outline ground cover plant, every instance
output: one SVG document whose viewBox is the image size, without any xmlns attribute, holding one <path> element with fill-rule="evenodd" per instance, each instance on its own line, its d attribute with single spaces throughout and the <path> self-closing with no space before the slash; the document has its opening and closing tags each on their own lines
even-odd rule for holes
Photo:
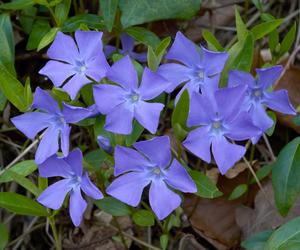
<svg viewBox="0 0 300 250">
<path fill-rule="evenodd" d="M 253 250 L 300 249 L 300 222 L 299 197 L 300 160 L 299 117 L 300 90 L 297 84 L 300 75 L 298 66 L 300 45 L 300 32 L 297 24 L 300 14 L 300 5 L 295 1 L 171 1 L 167 0 L 155 1 L 102 0 L 98 1 L 44 0 L 16 0 L 0 2 L 0 108 L 1 112 L 0 157 L 0 249 L 242 249 Z"/>
</svg>

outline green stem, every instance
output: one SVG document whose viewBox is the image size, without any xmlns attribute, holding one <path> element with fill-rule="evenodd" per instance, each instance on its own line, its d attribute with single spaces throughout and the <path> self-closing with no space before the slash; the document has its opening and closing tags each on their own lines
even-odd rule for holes
<svg viewBox="0 0 300 250">
<path fill-rule="evenodd" d="M 55 242 L 55 246 L 57 250 L 62 250 L 62 248 L 60 238 L 57 231 L 54 217 L 49 217 L 49 221 L 53 234 L 53 235 Z"/>
</svg>

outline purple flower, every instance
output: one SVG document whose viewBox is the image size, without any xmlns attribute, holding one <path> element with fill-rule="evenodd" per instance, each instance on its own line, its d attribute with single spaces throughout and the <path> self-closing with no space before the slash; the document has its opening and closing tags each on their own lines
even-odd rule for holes
<svg viewBox="0 0 300 250">
<path fill-rule="evenodd" d="M 175 60 L 183 64 L 171 63 L 164 64 L 159 67 L 157 72 L 172 83 L 166 92 L 172 92 L 180 83 L 187 82 L 177 97 L 178 99 L 186 87 L 188 90 L 191 97 L 193 92 L 201 92 L 208 88 L 217 89 L 220 77 L 220 74 L 228 57 L 227 52 L 214 52 L 206 50 L 204 47 L 201 47 L 201 56 L 195 44 L 184 36 L 181 32 L 177 32 L 175 40 L 172 46 L 166 56 L 167 59 Z"/>
<path fill-rule="evenodd" d="M 134 40 L 132 37 L 125 33 L 122 33 L 120 37 L 121 37 L 121 39 L 122 49 L 119 49 L 118 52 L 123 55 L 128 55 L 132 58 L 142 63 L 147 62 L 147 52 L 139 53 L 134 52 Z M 116 47 L 109 45 L 108 45 L 104 47 L 104 52 L 106 56 L 107 57 L 108 57 L 117 50 Z"/>
<path fill-rule="evenodd" d="M 109 131 L 121 134 L 130 134 L 132 131 L 132 122 L 134 118 L 145 128 L 152 133 L 156 132 L 158 125 L 160 113 L 164 106 L 162 103 L 152 103 L 146 102 L 156 97 L 163 92 L 169 83 L 163 78 L 149 69 L 145 67 L 140 86 L 138 84 L 138 76 L 133 64 L 128 55 L 114 64 L 107 73 L 107 78 L 119 85 L 103 84 L 94 85 L 94 90 L 93 88 L 95 102 L 98 108 L 101 113 L 107 115 L 104 128 Z"/>
<path fill-rule="evenodd" d="M 278 66 L 280 65 L 262 69 L 256 69 L 258 77 L 257 81 L 250 73 L 235 70 L 229 72 L 229 76 L 228 81 L 229 86 L 243 85 L 247 85 L 247 94 L 245 100 L 243 104 L 243 109 L 250 113 L 250 115 L 255 126 L 257 126 L 261 130 L 260 134 L 252 138 L 252 142 L 255 143 L 257 142 L 263 133 L 273 125 L 273 121 L 267 114 L 265 110 L 266 107 L 279 112 L 286 114 L 295 115 L 296 113 L 294 108 L 289 101 L 288 94 L 287 90 L 283 90 L 271 91 L 270 88 L 279 77 L 282 71 L 282 66 Z"/>
<path fill-rule="evenodd" d="M 143 190 L 147 185 L 151 183 L 149 193 L 150 206 L 159 219 L 163 219 L 181 204 L 181 199 L 179 195 L 171 190 L 169 187 L 185 192 L 193 193 L 197 191 L 195 184 L 183 166 L 175 159 L 172 161 L 170 146 L 170 141 L 168 136 L 161 136 L 145 141 L 141 141 L 134 144 L 135 150 L 121 146 L 117 146 L 115 150 L 115 176 L 121 175 L 111 183 L 107 189 L 107 193 L 123 202 L 135 207 L 139 204 Z"/>
<path fill-rule="evenodd" d="M 105 76 L 109 66 L 103 53 L 102 38 L 102 32 L 90 31 L 79 31 L 79 30 L 75 32 L 76 44 L 71 37 L 60 32 L 58 32 L 54 41 L 46 53 L 51 60 L 39 72 L 39 73 L 47 76 L 57 88 L 64 84 L 63 89 L 70 95 L 71 99 L 75 99 L 76 95 L 83 86 L 93 81 L 92 80 L 99 81 Z"/>
<path fill-rule="evenodd" d="M 32 108 L 35 108 L 39 110 L 38 112 L 28 112 L 11 119 L 12 123 L 29 138 L 32 139 L 42 130 L 46 129 L 36 152 L 35 159 L 36 163 L 40 164 L 58 151 L 59 147 L 58 139 L 60 136 L 60 147 L 64 155 L 68 155 L 69 149 L 69 137 L 71 129 L 68 123 L 76 123 L 86 118 L 90 115 L 91 111 L 85 108 L 71 106 L 64 103 L 62 111 L 57 103 L 46 91 L 41 89 L 38 87 L 35 92 Z"/>
<path fill-rule="evenodd" d="M 82 191 L 88 196 L 94 199 L 102 199 L 103 195 L 99 189 L 92 183 L 87 173 L 83 173 L 82 162 L 82 152 L 78 149 L 74 149 L 68 156 L 64 158 L 54 155 L 47 159 L 46 161 L 39 165 L 39 175 L 45 178 L 58 176 L 63 178 L 62 180 L 58 181 L 46 188 L 43 192 L 37 199 L 40 203 L 49 208 L 57 210 L 61 207 L 67 194 L 70 193 L 69 207 L 69 211 L 72 221 L 75 226 L 79 226 L 81 222 L 84 211 L 86 210 L 87 204 L 83 198 L 81 192 Z"/>
<path fill-rule="evenodd" d="M 187 123 L 189 127 L 195 126 L 199 126 L 199 127 L 191 131 L 183 143 L 184 146 L 194 154 L 208 163 L 211 163 L 211 149 L 216 163 L 221 173 L 225 174 L 229 168 L 231 168 L 245 153 L 245 147 L 231 143 L 228 139 L 238 141 L 247 139 L 257 135 L 259 133 L 259 129 L 253 125 L 250 117 L 248 113 L 239 110 L 245 96 L 246 88 L 244 85 L 235 87 L 220 89 L 211 94 L 204 94 L 194 93 L 191 98 L 190 112 Z"/>
<path fill-rule="evenodd" d="M 111 145 L 110 140 L 108 138 L 101 135 L 100 134 L 97 138 L 97 140 L 99 147 L 105 151 L 106 153 L 111 154 L 113 153 L 113 149 Z"/>
</svg>

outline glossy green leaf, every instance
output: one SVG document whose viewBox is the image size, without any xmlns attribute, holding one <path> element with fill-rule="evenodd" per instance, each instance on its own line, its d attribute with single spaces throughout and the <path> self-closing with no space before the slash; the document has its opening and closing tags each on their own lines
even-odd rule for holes
<svg viewBox="0 0 300 250">
<path fill-rule="evenodd" d="M 247 250 L 265 250 L 266 245 L 267 241 L 270 237 L 273 232 L 272 230 L 266 230 L 268 231 L 263 231 L 256 234 L 252 236 L 246 240 L 241 243 L 241 246 Z"/>
<path fill-rule="evenodd" d="M 0 192 L 0 207 L 4 208 L 13 213 L 20 214 L 20 215 L 41 216 L 49 216 L 47 209 L 35 201 L 25 196 L 16 193 L 8 192 Z"/>
<path fill-rule="evenodd" d="M 55 19 L 57 22 L 58 26 L 60 26 L 67 20 L 70 9 L 71 4 L 71 0 L 62 0 L 60 3 L 55 6 Z"/>
<path fill-rule="evenodd" d="M 31 32 L 35 18 L 35 17 L 37 13 L 37 8 L 33 6 L 31 6 L 26 8 L 21 11 L 21 14 L 19 18 L 20 23 L 25 32 L 28 34 Z"/>
<path fill-rule="evenodd" d="M 13 171 L 18 174 L 24 177 L 27 176 L 32 173 L 37 169 L 37 164 L 33 161 L 35 160 L 26 160 L 16 164 L 10 168 L 10 171 Z M 14 179 L 6 172 L 4 172 L 0 177 L 0 184 L 12 181 Z"/>
<path fill-rule="evenodd" d="M 286 216 L 296 200 L 299 194 L 300 190 L 300 184 L 299 180 L 300 178 L 300 167 L 299 169 L 300 161 L 300 137 L 297 137 L 286 145 L 280 152 L 276 161 L 273 165 L 272 174 L 272 181 L 275 197 L 275 201 L 277 208 L 281 215 Z"/>
<path fill-rule="evenodd" d="M 135 120 L 133 123 L 133 129 L 131 134 L 125 136 L 125 140 L 126 146 L 130 146 L 137 141 L 140 136 L 143 132 L 144 131 L 144 127 L 142 126 Z"/>
<path fill-rule="evenodd" d="M 157 48 L 156 47 L 160 42 L 160 40 L 156 34 L 142 27 L 131 27 L 129 28 L 128 28 L 124 31 L 127 33 L 137 41 L 142 43 L 153 48 Z"/>
<path fill-rule="evenodd" d="M 124 28 L 131 26 L 148 22 L 157 20 L 170 19 L 189 19 L 193 17 L 200 8 L 201 0 L 192 0 L 188 1 L 176 0 L 119 0 L 119 5 L 122 13 L 121 18 L 121 22 Z"/>
<path fill-rule="evenodd" d="M 114 23 L 118 5 L 119 0 L 100 0 L 100 6 L 104 21 L 104 23 L 108 31 L 111 32 Z"/>
<path fill-rule="evenodd" d="M 33 100 L 33 96 L 30 83 L 30 79 L 31 78 L 27 77 L 24 88 L 24 99 L 25 99 L 27 104 L 29 105 L 31 104 Z"/>
<path fill-rule="evenodd" d="M 296 21 L 291 28 L 285 36 L 282 41 L 280 45 L 280 48 L 279 57 L 283 56 L 292 46 L 294 42 L 297 30 L 297 28 Z"/>
<path fill-rule="evenodd" d="M 4 94 L 1 90 L 0 88 L 0 112 L 3 111 L 6 105 L 7 99 Z"/>
<path fill-rule="evenodd" d="M 159 62 L 157 57 L 152 47 L 148 46 L 147 59 L 148 66 L 152 71 L 156 71 L 158 66 L 159 66 Z"/>
<path fill-rule="evenodd" d="M 107 159 L 107 155 L 103 150 L 99 149 L 92 151 L 88 153 L 84 156 L 84 160 L 89 164 L 95 168 L 98 169 L 100 168 L 102 163 Z"/>
<path fill-rule="evenodd" d="M 252 0 L 252 2 L 259 11 L 262 11 L 263 10 L 263 6 L 261 0 Z"/>
<path fill-rule="evenodd" d="M 136 224 L 140 226 L 144 226 L 145 227 L 149 226 L 153 226 L 155 222 L 155 218 L 152 212 L 148 211 L 149 210 L 140 209 L 132 215 L 132 218 L 135 223 Z"/>
<path fill-rule="evenodd" d="M 110 214 L 114 216 L 123 216 L 131 214 L 131 210 L 129 206 L 114 198 L 110 197 L 104 197 L 104 198 L 100 200 L 96 200 L 94 203 L 102 210 L 105 212 Z"/>
<path fill-rule="evenodd" d="M 206 175 L 201 172 L 194 170 L 190 170 L 189 173 L 194 181 L 197 187 L 197 191 L 195 194 L 203 198 L 216 198 L 222 196 L 223 194 L 217 187 Z"/>
<path fill-rule="evenodd" d="M 163 250 L 166 250 L 168 245 L 169 237 L 167 234 L 164 234 L 160 236 L 160 245 Z"/>
<path fill-rule="evenodd" d="M 271 173 L 273 165 L 272 167 L 271 163 L 270 165 L 266 165 L 260 168 L 256 173 L 257 178 L 260 180 L 264 179 L 266 177 Z M 252 184 L 256 183 L 256 181 L 254 177 L 253 176 L 250 180 L 250 184 Z"/>
<path fill-rule="evenodd" d="M 157 46 L 155 50 L 155 53 L 157 57 L 158 63 L 158 65 L 161 61 L 171 41 L 171 38 L 169 37 L 167 37 L 162 40 L 161 41 Z"/>
<path fill-rule="evenodd" d="M 236 187 L 234 189 L 231 193 L 228 198 L 228 200 L 233 200 L 239 198 L 243 195 L 248 191 L 248 185 L 244 184 L 241 184 Z"/>
<path fill-rule="evenodd" d="M 51 28 L 49 22 L 45 20 L 37 20 L 33 25 L 32 30 L 30 33 L 26 47 L 26 50 L 32 50 L 37 48 L 42 38 L 49 32 Z"/>
<path fill-rule="evenodd" d="M 235 19 L 237 32 L 237 36 L 239 41 L 244 40 L 244 38 L 248 33 L 248 31 L 246 25 L 242 19 L 239 12 L 237 8 L 235 8 Z"/>
<path fill-rule="evenodd" d="M 9 240 L 9 233 L 7 227 L 4 225 L 6 224 L 0 223 L 0 250 L 4 250 Z"/>
<path fill-rule="evenodd" d="M 263 250 L 299 250 L 300 248 L 300 217 L 296 217 L 282 226 L 274 232 L 272 234 L 268 240 L 266 246 Z"/>
<path fill-rule="evenodd" d="M 0 9 L 9 10 L 18 10 L 26 8 L 31 6 L 35 4 L 35 1 L 33 0 L 17 0 L 13 1 L 10 1 L 12 2 L 0 4 Z"/>
<path fill-rule="evenodd" d="M 53 27 L 55 28 L 51 28 L 43 37 L 40 41 L 38 47 L 37 46 L 37 51 L 39 51 L 49 45 L 54 39 L 56 35 L 59 30 L 59 28 L 57 27 Z"/>
<path fill-rule="evenodd" d="M 208 44 L 208 46 L 212 48 L 213 50 L 218 51 L 224 51 L 224 49 L 217 39 L 209 30 L 205 29 L 203 29 L 202 34 L 203 38 L 205 39 Z"/>
<path fill-rule="evenodd" d="M 265 133 L 269 136 L 271 136 L 274 132 L 276 125 L 277 121 L 277 117 L 275 113 L 276 112 L 271 111 L 267 111 L 268 116 L 273 120 L 273 124 L 272 127 L 269 128 Z"/>
<path fill-rule="evenodd" d="M 271 32 L 279 26 L 280 26 L 283 21 L 283 19 L 276 19 L 274 20 L 268 21 L 257 25 L 252 28 L 251 31 L 254 40 L 257 40 L 262 38 Z"/>
<path fill-rule="evenodd" d="M 67 19 L 64 23 L 61 29 L 62 32 L 73 32 L 80 28 L 82 24 L 83 25 L 84 25 L 91 29 L 95 29 L 102 30 L 105 28 L 104 22 L 102 17 L 98 15 L 90 14 L 81 14 L 79 15 L 73 16 Z"/>
</svg>

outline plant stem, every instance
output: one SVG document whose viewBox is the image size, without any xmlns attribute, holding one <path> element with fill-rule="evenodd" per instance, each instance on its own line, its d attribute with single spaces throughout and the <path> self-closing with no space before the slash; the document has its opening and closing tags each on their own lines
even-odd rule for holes
<svg viewBox="0 0 300 250">
<path fill-rule="evenodd" d="M 123 232 L 121 227 L 119 223 L 116 218 L 116 217 L 113 216 L 113 220 L 115 223 L 121 238 L 121 240 L 126 250 L 127 248 L 128 250 L 128 247 L 126 243 L 126 240 L 125 240 Z"/>
<path fill-rule="evenodd" d="M 55 246 L 57 250 L 62 250 L 62 248 L 60 238 L 57 231 L 54 217 L 50 217 L 49 219 L 49 223 L 51 227 L 53 234 L 53 235 L 55 242 Z"/>
<path fill-rule="evenodd" d="M 268 149 L 270 153 L 271 159 L 273 162 L 276 161 L 276 158 L 273 151 L 268 139 L 266 135 L 264 134 L 263 133 L 263 138 Z"/>
</svg>

